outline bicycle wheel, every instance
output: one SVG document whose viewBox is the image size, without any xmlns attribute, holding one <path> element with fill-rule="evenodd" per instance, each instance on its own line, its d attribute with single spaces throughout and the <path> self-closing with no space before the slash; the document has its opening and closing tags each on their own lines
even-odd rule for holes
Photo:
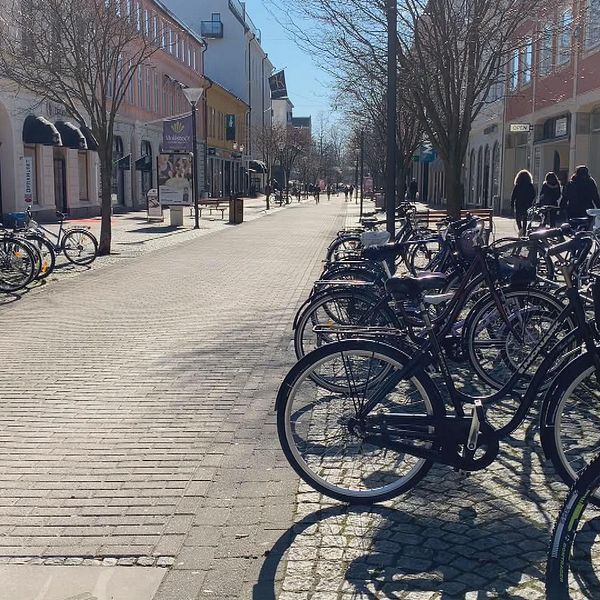
<svg viewBox="0 0 600 600">
<path fill-rule="evenodd" d="M 427 472 L 433 463 L 428 459 L 415 457 L 406 449 L 397 449 L 389 442 L 405 443 L 415 447 L 434 449 L 438 447 L 434 423 L 445 415 L 444 405 L 431 379 L 422 369 L 416 368 L 408 379 L 398 380 L 397 374 L 410 360 L 407 355 L 388 345 L 373 341 L 354 339 L 330 344 L 311 352 L 294 366 L 280 387 L 277 399 L 277 424 L 279 439 L 287 460 L 301 478 L 314 489 L 330 497 L 350 503 L 373 503 L 391 498 L 413 487 Z M 373 409 L 364 412 L 365 403 L 375 398 L 379 399 Z M 394 417 L 403 419 L 402 424 L 393 425 Z M 332 385 L 322 386 L 318 381 L 326 381 Z"/>
<path fill-rule="evenodd" d="M 0 239 L 0 292 L 12 293 L 24 288 L 32 281 L 35 276 L 36 269 L 34 252 L 31 247 L 22 240 L 9 236 Z"/>
<path fill-rule="evenodd" d="M 98 244 L 96 238 L 88 231 L 84 229 L 72 229 L 63 236 L 62 249 L 66 258 L 71 262 L 78 265 L 87 265 L 93 262 L 97 256 Z"/>
<path fill-rule="evenodd" d="M 346 254 L 355 254 L 362 248 L 362 244 L 360 236 L 342 236 L 333 242 L 328 248 L 326 256 L 326 262 L 332 262 L 337 260 Z"/>
<path fill-rule="evenodd" d="M 553 327 L 564 306 L 550 294 L 536 289 L 501 291 L 502 304 L 508 316 L 508 322 L 506 322 L 492 297 L 488 294 L 474 306 L 467 317 L 463 331 L 463 339 L 470 362 L 478 376 L 486 383 L 497 389 L 501 389 L 528 359 L 532 351 L 536 349 L 544 336 Z M 519 387 L 526 387 L 545 356 L 541 353 L 529 366 L 519 383 Z M 574 322 L 568 317 L 556 331 L 554 339 L 559 340 L 575 328 Z M 556 369 L 549 373 L 548 382 L 557 373 Z"/>
<path fill-rule="evenodd" d="M 407 261 L 407 265 L 411 273 L 415 274 L 421 271 L 434 270 L 433 267 L 440 250 L 440 244 L 439 240 L 431 240 L 413 245 L 412 244 L 408 252 Z"/>
<path fill-rule="evenodd" d="M 41 271 L 43 262 L 42 255 L 38 247 L 34 245 L 31 241 L 25 238 L 21 238 L 21 241 L 30 248 L 34 258 L 34 263 L 33 280 L 37 279 Z"/>
<path fill-rule="evenodd" d="M 40 252 L 41 260 L 40 270 L 36 278 L 40 280 L 47 278 L 54 270 L 56 262 L 56 253 L 52 244 L 43 236 L 36 234 L 28 234 L 26 239 Z"/>
<path fill-rule="evenodd" d="M 551 600 L 569 600 L 569 575 L 571 559 L 577 557 L 572 551 L 583 515 L 590 499 L 600 486 L 600 454 L 596 454 L 590 463 L 582 472 L 570 490 L 561 509 L 553 530 L 546 566 L 546 599 Z M 596 548 L 592 551 L 588 548 L 585 553 L 586 561 L 583 581 L 587 597 L 600 597 L 600 582 L 597 571 L 590 564 L 590 557 L 598 552 Z M 584 542 L 589 545 L 591 535 Z"/>
<path fill-rule="evenodd" d="M 579 472 L 587 466 L 600 448 L 600 387 L 592 357 L 589 353 L 585 353 L 569 363 L 562 369 L 545 399 L 542 410 L 540 435 L 545 454 L 552 462 L 562 480 L 568 485 L 572 485 L 576 479 Z M 600 494 L 596 493 L 594 497 L 596 502 L 600 503 Z"/>
<path fill-rule="evenodd" d="M 297 359 L 301 358 L 316 348 L 338 340 L 344 335 L 336 331 L 336 326 L 343 325 L 354 325 L 399 328 L 400 324 L 394 313 L 386 303 L 382 304 L 379 296 L 357 289 L 348 288 L 327 291 L 316 296 L 303 312 L 298 320 L 294 335 L 294 347 Z M 319 327 L 319 331 L 315 331 L 315 327 Z"/>
</svg>

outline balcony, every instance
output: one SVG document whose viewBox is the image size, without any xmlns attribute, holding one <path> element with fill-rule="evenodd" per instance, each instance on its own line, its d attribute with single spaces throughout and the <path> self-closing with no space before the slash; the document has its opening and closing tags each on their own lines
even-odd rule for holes
<svg viewBox="0 0 600 600">
<path fill-rule="evenodd" d="M 205 38 L 223 38 L 223 23 L 220 21 L 201 21 L 201 36 Z"/>
</svg>

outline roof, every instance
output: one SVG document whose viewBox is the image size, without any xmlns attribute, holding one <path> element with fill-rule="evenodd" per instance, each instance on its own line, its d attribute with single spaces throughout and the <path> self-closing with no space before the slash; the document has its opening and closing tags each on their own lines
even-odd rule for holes
<svg viewBox="0 0 600 600">
<path fill-rule="evenodd" d="M 312 124 L 312 120 L 311 116 L 307 116 L 309 117 L 292 117 L 292 125 L 296 127 L 309 128 L 311 128 Z"/>
<path fill-rule="evenodd" d="M 159 7 L 162 11 L 168 15 L 171 20 L 182 28 L 188 34 L 197 41 L 203 46 L 206 46 L 206 41 L 199 35 L 188 25 L 183 21 L 176 15 L 164 4 L 159 0 L 151 0 L 155 5 Z"/>
</svg>

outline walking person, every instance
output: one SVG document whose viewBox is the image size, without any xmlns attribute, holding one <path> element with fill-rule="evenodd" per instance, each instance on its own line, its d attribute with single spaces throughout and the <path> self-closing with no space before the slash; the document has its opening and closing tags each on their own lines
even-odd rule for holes
<svg viewBox="0 0 600 600">
<path fill-rule="evenodd" d="M 414 178 L 409 182 L 408 189 L 408 197 L 411 202 L 415 202 L 417 198 L 418 190 L 418 186 L 417 182 Z"/>
<path fill-rule="evenodd" d="M 345 187 L 344 185 L 344 190 L 345 202 L 348 202 L 348 197 L 349 189 L 347 185 Z"/>
<path fill-rule="evenodd" d="M 600 198 L 595 180 L 590 175 L 587 166 L 582 165 L 577 167 L 569 182 L 564 187 L 560 207 L 566 210 L 568 219 L 573 219 L 587 217 L 586 209 L 596 208 L 600 208 Z"/>
<path fill-rule="evenodd" d="M 533 205 L 536 195 L 531 173 L 526 170 L 522 170 L 517 173 L 514 182 L 514 186 L 511 198 L 511 208 L 514 210 L 516 223 L 519 230 L 519 235 L 524 235 L 526 230 L 527 216 L 527 210 Z"/>
<path fill-rule="evenodd" d="M 557 176 L 554 172 L 548 172 L 546 176 L 540 192 L 539 201 L 540 206 L 547 206 L 558 207 L 562 192 L 561 186 Z M 557 211 L 553 210 L 549 212 L 549 223 L 550 227 L 555 227 Z"/>
<path fill-rule="evenodd" d="M 327 196 L 327 200 L 329 201 L 331 196 L 332 190 L 332 186 L 330 185 L 328 185 L 326 189 Z"/>
<path fill-rule="evenodd" d="M 320 200 L 320 187 L 318 183 L 314 188 L 314 195 L 315 203 L 318 204 L 319 204 Z"/>
<path fill-rule="evenodd" d="M 355 189 L 354 185 L 351 184 L 349 188 L 349 195 L 350 201 L 352 201 L 352 197 Z"/>
</svg>

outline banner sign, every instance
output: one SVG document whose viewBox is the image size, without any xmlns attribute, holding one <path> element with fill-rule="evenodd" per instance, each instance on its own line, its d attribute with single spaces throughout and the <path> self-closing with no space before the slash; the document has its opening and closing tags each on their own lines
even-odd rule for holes
<svg viewBox="0 0 600 600">
<path fill-rule="evenodd" d="M 187 116 L 163 121 L 163 142 L 162 146 L 165 151 L 169 151 L 192 152 L 193 139 L 192 116 Z"/>
<path fill-rule="evenodd" d="M 226 141 L 236 141 L 236 118 L 234 114 L 225 114 L 225 119 Z"/>
<path fill-rule="evenodd" d="M 33 201 L 33 174 L 34 170 L 33 157 L 29 157 L 25 156 L 24 159 L 24 199 L 25 203 L 31 204 Z"/>
<path fill-rule="evenodd" d="M 269 78 L 269 82 L 271 93 L 271 98 L 274 99 L 287 98 L 288 95 L 284 71 L 283 70 L 274 74 Z"/>
<path fill-rule="evenodd" d="M 363 187 L 364 193 L 371 194 L 373 193 L 373 186 L 374 188 L 373 181 L 373 177 L 369 176 L 364 176 L 363 181 Z"/>
<path fill-rule="evenodd" d="M 158 186 L 158 194 L 160 205 L 177 206 L 190 206 L 192 202 L 193 181 L 192 174 L 192 156 L 169 153 L 161 153 L 157 158 Z"/>
</svg>

